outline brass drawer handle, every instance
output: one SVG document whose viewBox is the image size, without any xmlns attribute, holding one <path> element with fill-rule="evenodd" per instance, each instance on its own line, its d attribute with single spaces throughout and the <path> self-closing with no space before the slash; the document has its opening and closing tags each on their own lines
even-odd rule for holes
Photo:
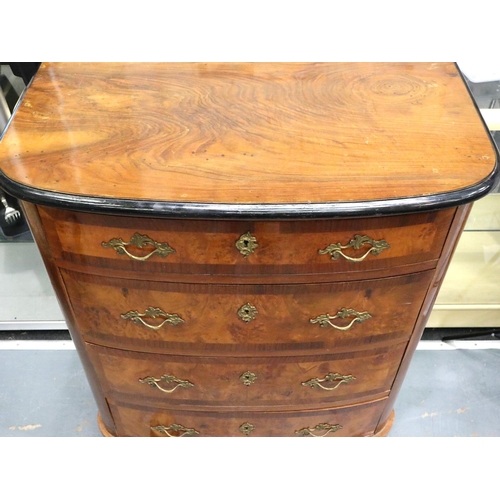
<svg viewBox="0 0 500 500">
<path fill-rule="evenodd" d="M 250 254 L 254 252 L 257 247 L 258 247 L 257 240 L 254 236 L 252 236 L 250 232 L 248 232 L 240 236 L 240 238 L 236 241 L 235 245 L 244 258 L 247 258 Z"/>
<path fill-rule="evenodd" d="M 138 233 L 134 233 L 129 242 L 125 242 L 120 238 L 114 238 L 107 242 L 102 242 L 102 246 L 106 248 L 113 248 L 120 256 L 125 254 L 134 260 L 141 261 L 145 261 L 155 254 L 159 255 L 161 257 L 166 257 L 170 254 L 176 252 L 166 243 L 160 243 L 153 240 L 146 235 L 142 235 Z M 148 254 L 142 257 L 136 256 L 130 253 L 129 252 L 126 247 L 133 245 L 140 249 L 144 248 L 148 245 L 153 246 L 154 250 Z"/>
<path fill-rule="evenodd" d="M 347 260 L 353 262 L 359 262 L 364 260 L 369 254 L 378 255 L 384 250 L 390 248 L 390 245 L 384 240 L 379 240 L 377 241 L 367 236 L 355 235 L 353 239 L 351 239 L 348 245 L 342 245 L 339 243 L 328 245 L 324 250 L 318 250 L 318 254 L 330 254 L 332 260 L 336 260 L 341 256 Z M 362 256 L 358 258 L 350 257 L 348 255 L 344 254 L 342 250 L 350 248 L 357 250 L 361 249 L 366 244 L 371 245 L 371 248 Z"/>
<path fill-rule="evenodd" d="M 120 314 L 122 319 L 129 320 L 136 324 L 141 324 L 151 329 L 155 330 L 159 329 L 166 324 L 177 325 L 184 322 L 184 321 L 179 315 L 175 314 L 165 313 L 162 309 L 153 307 L 148 307 L 143 314 L 136 311 L 130 311 L 124 314 Z M 149 324 L 143 320 L 144 317 L 153 318 L 162 317 L 166 319 L 160 324 L 158 325 L 153 325 Z"/>
<path fill-rule="evenodd" d="M 314 324 L 319 323 L 321 327 L 325 327 L 328 325 L 338 330 L 344 331 L 348 330 L 357 322 L 361 323 L 372 317 L 368 312 L 358 312 L 352 309 L 342 308 L 333 316 L 327 314 L 323 314 L 316 317 L 317 318 L 310 319 L 310 323 Z M 343 327 L 333 324 L 331 321 L 338 318 L 343 319 L 350 317 L 351 316 L 355 316 L 352 320 L 348 325 Z"/>
<path fill-rule="evenodd" d="M 162 425 L 156 426 L 151 427 L 151 430 L 159 432 L 165 434 L 169 437 L 177 437 L 196 436 L 200 434 L 199 432 L 192 428 L 187 428 L 179 424 L 174 423 L 167 427 Z M 178 434 L 172 434 L 169 432 L 174 432 Z"/>
<path fill-rule="evenodd" d="M 301 383 L 302 386 L 308 386 L 314 389 L 319 388 L 328 391 L 332 391 L 338 388 L 342 384 L 346 384 L 357 379 L 351 375 L 343 375 L 336 373 L 330 373 L 322 379 L 316 378 Z M 336 386 L 330 387 L 326 387 L 321 384 L 324 382 L 337 382 Z"/>
<path fill-rule="evenodd" d="M 174 392 L 177 388 L 181 387 L 185 388 L 194 387 L 194 384 L 186 380 L 181 380 L 173 376 L 169 375 L 162 375 L 159 379 L 152 377 L 147 377 L 143 379 L 139 379 L 139 383 L 144 383 L 156 388 L 165 393 L 170 393 Z M 171 389 L 165 389 L 158 384 L 161 382 L 167 384 L 175 383 L 176 385 Z"/>
<path fill-rule="evenodd" d="M 294 432 L 300 436 L 326 437 L 330 432 L 335 432 L 343 428 L 341 425 L 333 425 L 325 423 L 316 425 L 314 428 L 304 428 Z M 319 435 L 314 433 L 318 432 L 322 432 L 327 431 L 323 434 Z"/>
</svg>

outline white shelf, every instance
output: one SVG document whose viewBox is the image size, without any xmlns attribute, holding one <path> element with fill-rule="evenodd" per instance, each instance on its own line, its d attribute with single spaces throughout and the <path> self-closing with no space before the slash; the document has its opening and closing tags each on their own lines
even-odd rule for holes
<svg viewBox="0 0 500 500">
<path fill-rule="evenodd" d="M 66 324 L 38 250 L 35 244 L 31 242 L 12 242 L 10 243 L 0 243 L 0 330 L 61 330 L 66 329 Z"/>
<path fill-rule="evenodd" d="M 429 320 L 427 326 L 435 328 L 492 327 L 500 327 L 500 194 L 492 194 L 475 203 L 472 210 L 465 230 L 462 234 Z"/>
<path fill-rule="evenodd" d="M 500 130 L 500 108 L 496 108 L 494 109 L 481 109 L 480 111 L 490 131 L 496 131 Z"/>
</svg>

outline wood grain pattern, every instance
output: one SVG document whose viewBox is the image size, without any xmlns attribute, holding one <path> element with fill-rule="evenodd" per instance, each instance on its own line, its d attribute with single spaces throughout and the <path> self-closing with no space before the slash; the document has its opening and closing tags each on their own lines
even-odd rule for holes
<svg viewBox="0 0 500 500">
<path fill-rule="evenodd" d="M 161 437 L 163 435 L 150 428 L 159 425 L 169 426 L 174 423 L 198 430 L 200 437 L 217 437 L 221 436 L 244 437 L 239 427 L 248 422 L 256 428 L 248 436 L 283 437 L 298 437 L 296 431 L 306 428 L 313 428 L 319 424 L 325 423 L 343 426 L 337 432 L 329 433 L 327 437 L 358 436 L 369 436 L 374 435 L 377 421 L 386 400 L 382 399 L 368 403 L 333 409 L 312 410 L 306 411 L 272 412 L 231 411 L 219 412 L 211 411 L 163 410 L 139 406 L 109 399 L 110 408 L 117 425 L 117 436 Z"/>
<path fill-rule="evenodd" d="M 38 190 L 119 199 L 182 202 L 261 204 L 320 203 L 398 199 L 460 190 L 485 180 L 495 169 L 496 153 L 455 65 L 444 63 L 258 63 L 250 64 L 192 63 L 187 64 L 65 63 L 43 63 L 0 146 L 0 162 L 3 173 L 13 181 Z"/>
<path fill-rule="evenodd" d="M 278 352 L 315 352 L 333 349 L 344 352 L 368 347 L 378 342 L 391 343 L 409 338 L 433 273 L 433 271 L 386 279 L 327 284 L 291 285 L 209 285 L 137 281 L 107 278 L 61 270 L 79 331 L 86 341 L 102 345 L 146 352 L 213 354 L 242 356 L 254 353 L 263 356 L 272 356 Z M 149 307 L 158 307 L 168 313 L 180 315 L 184 322 L 176 325 L 165 325 L 157 331 L 120 317 L 130 311 L 143 312 Z M 351 308 L 359 312 L 368 312 L 372 317 L 364 322 L 354 324 L 349 330 L 343 331 L 310 323 L 310 319 L 325 314 L 335 315 L 342 308 Z M 246 323 L 237 314 L 239 309 L 249 302 L 259 312 L 254 320 Z M 347 326 L 353 318 L 333 320 L 337 326 Z M 162 322 L 162 318 L 148 320 L 154 327 Z"/>
<path fill-rule="evenodd" d="M 351 353 L 270 357 L 242 357 L 236 358 L 197 356 L 174 356 L 142 353 L 117 349 L 110 349 L 88 344 L 87 348 L 94 366 L 99 369 L 101 382 L 109 398 L 153 407 L 174 409 L 179 406 L 197 408 L 203 407 L 265 409 L 271 408 L 275 410 L 342 406 L 385 396 L 389 391 L 407 344 L 404 342 L 387 347 Z M 301 384 L 314 379 L 324 379 L 330 372 L 355 378 L 340 384 L 333 391 Z M 192 386 L 175 388 L 175 383 L 158 382 L 161 388 L 174 391 L 166 394 L 158 388 L 138 381 L 151 377 L 159 379 L 164 375 L 173 376 L 180 380 L 190 382 Z M 255 375 L 255 380 L 247 386 L 239 379 L 247 371 Z M 333 389 L 338 382 L 328 381 L 321 384 L 327 388 Z"/>
<path fill-rule="evenodd" d="M 231 221 L 181 220 L 135 218 L 71 212 L 40 207 L 39 211 L 46 232 L 51 235 L 52 252 L 59 266 L 94 273 L 148 280 L 227 282 L 231 279 L 239 283 L 243 277 L 259 282 L 266 276 L 275 283 L 289 279 L 311 282 L 312 276 L 323 275 L 323 280 L 332 281 L 339 279 L 366 279 L 368 272 L 380 276 L 380 270 L 390 270 L 391 275 L 412 272 L 411 265 L 426 263 L 431 267 L 435 266 L 450 225 L 455 209 L 417 214 L 360 219 L 297 221 Z M 117 237 L 128 243 L 134 233 L 146 235 L 158 242 L 169 244 L 176 251 L 165 257 L 154 255 L 146 261 L 136 261 L 125 255 L 120 255 L 112 248 L 103 248 L 102 243 Z M 318 253 L 332 243 L 348 244 L 357 235 L 367 235 L 375 240 L 385 240 L 391 246 L 377 255 L 369 254 L 362 262 L 351 262 L 341 257 L 333 261 L 330 255 Z M 236 248 L 235 241 L 248 231 L 255 237 L 259 246 L 246 259 Z M 359 249 L 346 249 L 345 254 L 351 257 L 362 257 L 372 247 L 368 244 Z M 148 246 L 142 249 L 135 247 L 129 248 L 132 253 L 142 258 L 154 249 Z"/>
</svg>

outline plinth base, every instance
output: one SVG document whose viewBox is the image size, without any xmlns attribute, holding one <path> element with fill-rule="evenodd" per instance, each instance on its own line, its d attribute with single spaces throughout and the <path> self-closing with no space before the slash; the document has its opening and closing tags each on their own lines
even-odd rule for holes
<svg viewBox="0 0 500 500">
<path fill-rule="evenodd" d="M 98 413 L 97 418 L 98 427 L 100 431 L 104 437 L 117 437 L 109 431 L 105 425 L 101 417 L 100 413 Z"/>
<path fill-rule="evenodd" d="M 387 435 L 391 429 L 394 422 L 395 414 L 394 410 L 392 410 L 390 415 L 384 424 L 379 431 L 375 433 L 373 437 L 383 437 L 387 436 Z"/>
</svg>

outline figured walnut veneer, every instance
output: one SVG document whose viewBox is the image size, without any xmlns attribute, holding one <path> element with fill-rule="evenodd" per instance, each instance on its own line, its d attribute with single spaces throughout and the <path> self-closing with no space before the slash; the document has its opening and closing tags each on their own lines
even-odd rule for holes
<svg viewBox="0 0 500 500">
<path fill-rule="evenodd" d="M 218 203 L 314 203 L 402 198 L 457 191 L 489 176 L 495 163 L 495 152 L 456 67 L 452 64 L 337 63 L 237 64 L 198 63 L 184 64 L 139 64 L 43 63 L 3 142 L 0 154 L 2 169 L 11 180 L 38 189 L 75 195 L 118 199 Z"/>
</svg>

